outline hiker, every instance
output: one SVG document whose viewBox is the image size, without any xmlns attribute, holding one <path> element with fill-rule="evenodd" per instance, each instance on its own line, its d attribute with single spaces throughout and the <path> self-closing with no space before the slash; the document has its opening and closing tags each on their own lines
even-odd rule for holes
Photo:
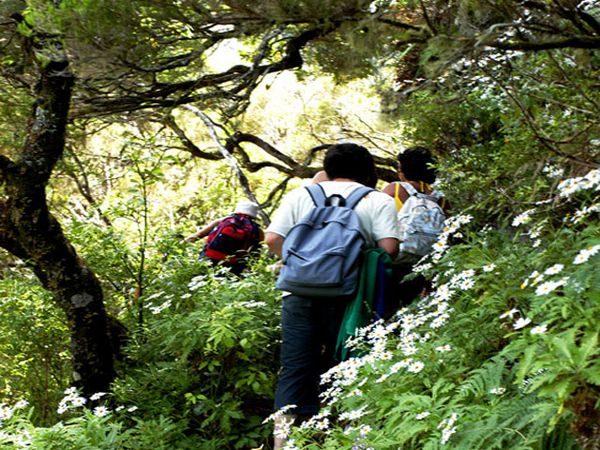
<svg viewBox="0 0 600 450">
<path fill-rule="evenodd" d="M 356 232 L 360 237 L 361 247 L 378 246 L 394 257 L 398 250 L 398 231 L 394 203 L 390 197 L 373 189 L 376 181 L 374 160 L 366 148 L 352 143 L 335 144 L 329 148 L 324 159 L 324 169 L 329 180 L 293 190 L 285 196 L 271 223 L 267 229 L 265 242 L 271 250 L 282 258 L 284 263 L 278 281 L 278 287 L 283 290 L 281 362 L 281 368 L 275 398 L 275 409 L 278 410 L 287 405 L 296 405 L 290 414 L 283 415 L 279 420 L 284 421 L 315 415 L 319 409 L 319 385 L 320 375 L 337 363 L 335 352 L 336 339 L 345 309 L 353 294 L 352 286 L 357 284 L 357 267 L 352 268 L 332 291 L 328 291 L 327 280 L 321 286 L 318 281 L 329 272 L 326 262 L 322 269 L 317 268 L 313 275 L 303 275 L 299 269 L 300 278 L 294 287 L 295 255 L 306 262 L 327 254 L 312 240 L 294 239 L 306 224 L 307 217 L 322 212 L 327 215 L 329 210 L 347 210 L 356 202 L 356 207 L 350 211 L 356 221 Z M 320 202 L 326 198 L 329 203 L 346 204 L 346 208 L 316 207 L 314 196 L 319 196 Z M 342 228 L 338 232 L 325 230 L 318 237 L 323 240 L 334 239 L 348 231 Z M 283 441 L 276 437 L 275 448 L 281 448 Z M 309 234 L 313 239 L 318 230 L 309 229 Z M 336 253 L 340 256 L 349 249 L 343 248 Z M 291 242 L 296 248 L 290 248 Z"/>
<path fill-rule="evenodd" d="M 248 258 L 259 249 L 261 243 L 264 239 L 264 233 L 256 221 L 258 213 L 258 205 L 253 202 L 244 201 L 237 204 L 231 215 L 215 220 L 197 232 L 185 238 L 182 242 L 189 242 L 206 237 L 206 242 L 200 254 L 200 258 L 204 258 L 210 261 L 214 266 L 221 265 L 229 268 L 233 274 L 240 275 L 247 266 Z"/>
<path fill-rule="evenodd" d="M 396 294 L 390 297 L 393 301 L 386 309 L 385 318 L 390 317 L 397 309 L 410 303 L 427 287 L 427 280 L 421 275 L 409 280 L 402 280 L 410 274 L 415 264 L 424 256 L 430 252 L 432 244 L 437 240 L 437 236 L 443 228 L 443 223 L 448 211 L 447 202 L 440 192 L 434 190 L 431 185 L 436 181 L 436 171 L 433 165 L 435 161 L 430 151 L 426 147 L 414 146 L 398 154 L 398 173 L 399 181 L 386 185 L 383 192 L 394 198 L 400 229 L 400 244 L 398 256 L 394 265 L 394 278 L 399 281 Z"/>
</svg>

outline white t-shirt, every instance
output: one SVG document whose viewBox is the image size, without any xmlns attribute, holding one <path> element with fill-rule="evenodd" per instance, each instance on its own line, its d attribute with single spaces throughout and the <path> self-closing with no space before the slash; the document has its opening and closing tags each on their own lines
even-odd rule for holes
<svg viewBox="0 0 600 450">
<path fill-rule="evenodd" d="M 373 191 L 361 199 L 354 209 L 359 219 L 361 231 L 368 245 L 375 246 L 377 241 L 386 238 L 398 238 L 399 236 L 394 199 L 385 193 Z M 275 233 L 285 238 L 291 228 L 315 206 L 313 201 L 308 192 L 305 188 L 298 188 L 289 192 L 283 199 L 271 222 L 266 231 Z M 320 183 L 324 190 L 327 197 L 337 194 L 346 198 L 358 187 L 363 186 L 357 182 L 343 181 L 326 181 Z"/>
</svg>

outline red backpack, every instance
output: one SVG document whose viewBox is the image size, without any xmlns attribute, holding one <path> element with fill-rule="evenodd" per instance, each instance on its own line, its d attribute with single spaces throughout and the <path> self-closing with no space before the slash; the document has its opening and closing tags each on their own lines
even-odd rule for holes
<svg viewBox="0 0 600 450">
<path fill-rule="evenodd" d="M 209 234 L 202 252 L 203 256 L 219 261 L 226 260 L 228 263 L 235 264 L 242 258 L 259 247 L 260 231 L 259 226 L 248 216 L 244 214 L 234 214 L 223 219 L 219 223 Z"/>
</svg>

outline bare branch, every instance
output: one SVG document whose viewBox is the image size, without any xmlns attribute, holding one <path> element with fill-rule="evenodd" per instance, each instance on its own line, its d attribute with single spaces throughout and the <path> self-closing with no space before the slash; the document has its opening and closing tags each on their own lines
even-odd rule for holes
<svg viewBox="0 0 600 450">
<path fill-rule="evenodd" d="M 425 31 L 421 27 L 410 24 L 408 24 L 404 22 L 395 21 L 395 20 L 383 17 L 378 17 L 376 20 L 382 23 L 384 23 L 393 27 L 408 30 L 412 30 L 421 32 Z"/>
<path fill-rule="evenodd" d="M 276 186 L 269 194 L 265 201 L 262 205 L 264 208 L 271 207 L 271 215 L 279 203 L 279 200 L 282 196 L 286 189 L 288 184 L 292 177 L 286 177 L 283 181 Z"/>
<path fill-rule="evenodd" d="M 73 151 L 70 151 L 70 156 L 75 162 L 82 177 L 77 176 L 76 172 L 67 167 L 65 172 L 74 182 L 80 194 L 97 213 L 104 224 L 110 227 L 112 224 L 110 220 L 102 211 L 92 192 L 84 164 L 82 162 Z"/>
<path fill-rule="evenodd" d="M 244 133 L 237 131 L 226 141 L 226 147 L 232 152 L 236 146 L 237 148 L 241 142 L 249 142 L 261 148 L 268 154 L 274 157 L 293 169 L 300 166 L 294 159 L 284 154 L 257 136 L 248 133 Z M 300 173 L 298 176 L 302 176 Z"/>
<path fill-rule="evenodd" d="M 210 135 L 214 142 L 216 143 L 219 150 L 237 175 L 239 182 L 249 199 L 259 205 L 259 212 L 265 224 L 268 225 L 270 221 L 269 217 L 260 205 L 250 188 L 248 180 L 236 161 L 225 146 L 221 142 L 219 137 L 216 132 L 213 122 L 201 111 L 197 108 L 191 105 L 187 105 L 183 107 L 201 119 L 208 129 Z"/>
<path fill-rule="evenodd" d="M 434 35 L 438 33 L 430 18 L 427 10 L 423 2 L 423 0 L 420 0 L 420 7 L 428 27 L 432 31 Z"/>
<path fill-rule="evenodd" d="M 172 131 L 176 134 L 184 146 L 184 148 L 188 151 L 195 157 L 213 161 L 223 159 L 223 155 L 219 153 L 206 152 L 202 150 L 195 144 L 190 140 L 184 131 L 176 122 L 172 115 L 168 115 L 163 118 L 163 123 L 170 127 Z"/>
<path fill-rule="evenodd" d="M 251 66 L 238 64 L 223 72 L 210 74 L 204 74 L 194 79 L 171 83 L 152 83 L 142 87 L 135 86 L 118 86 L 124 92 L 121 96 L 97 90 L 91 83 L 83 84 L 90 94 L 95 91 L 95 95 L 78 98 L 79 107 L 72 112 L 71 118 L 96 117 L 123 112 L 129 112 L 145 109 L 167 107 L 218 100 L 229 100 L 235 103 L 245 103 L 258 83 L 267 74 L 301 67 L 303 63 L 301 51 L 309 42 L 333 31 L 338 25 L 330 22 L 301 32 L 287 41 L 284 54 L 279 61 L 263 64 L 260 58 L 255 59 Z M 272 36 L 272 31 L 265 35 L 258 53 L 265 59 L 268 47 L 265 42 Z M 107 78 L 106 86 L 114 88 L 113 79 Z M 92 80 L 97 84 L 98 80 Z"/>
<path fill-rule="evenodd" d="M 484 42 L 484 45 L 495 48 L 506 50 L 538 51 L 554 49 L 567 48 L 597 49 L 600 48 L 600 37 L 582 36 L 575 36 L 567 38 L 544 41 L 535 41 L 505 42 L 501 41 L 489 42 Z"/>
</svg>

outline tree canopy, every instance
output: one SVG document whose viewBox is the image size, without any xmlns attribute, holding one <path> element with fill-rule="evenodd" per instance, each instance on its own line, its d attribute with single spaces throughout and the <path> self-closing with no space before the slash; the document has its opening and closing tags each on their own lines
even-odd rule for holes
<svg viewBox="0 0 600 450">
<path fill-rule="evenodd" d="M 268 367 L 275 350 L 257 356 L 250 347 L 275 336 L 272 313 L 257 313 L 269 332 L 251 326 L 254 310 L 231 312 L 225 306 L 237 287 L 244 305 L 266 292 L 269 309 L 275 306 L 265 259 L 253 275 L 262 292 L 240 282 L 229 289 L 219 285 L 219 275 L 185 260 L 178 238 L 190 222 L 225 212 L 240 191 L 260 204 L 266 220 L 287 187 L 318 172 L 322 150 L 339 139 L 355 139 L 373 150 L 380 180 L 396 180 L 394 153 L 411 143 L 432 147 L 438 159 L 439 183 L 466 229 L 444 243 L 456 245 L 432 258 L 421 271 L 437 281 L 437 292 L 451 288 L 458 319 L 433 338 L 417 328 L 424 350 L 435 356 L 446 344 L 462 349 L 453 360 L 455 371 L 434 358 L 426 378 L 403 377 L 406 390 L 365 361 L 364 376 L 379 375 L 365 402 L 342 399 L 339 408 L 346 413 L 385 398 L 369 426 L 379 430 L 375 448 L 438 448 L 454 435 L 455 410 L 463 412 L 466 423 L 485 422 L 485 433 L 462 431 L 452 438 L 460 448 L 540 448 L 560 441 L 564 448 L 594 448 L 598 441 L 597 319 L 597 271 L 576 261 L 593 258 L 597 244 L 599 139 L 600 7 L 592 0 L 361 0 L 171 1 L 141 0 L 4 0 L 0 5 L 0 242 L 5 288 L 16 312 L 28 309 L 22 298 L 47 305 L 51 297 L 61 314 L 46 331 L 71 340 L 73 380 L 87 398 L 110 387 L 126 401 L 144 393 L 141 387 L 165 365 L 178 375 L 164 378 L 185 402 L 166 396 L 157 407 L 148 392 L 147 417 L 182 410 L 186 419 L 172 428 L 188 431 L 197 426 L 208 444 L 233 448 L 258 444 L 257 417 L 263 415 L 273 374 Z M 286 109 L 285 115 L 303 116 L 290 126 L 302 129 L 265 132 L 261 101 L 287 72 L 307 82 L 328 77 L 336 85 L 376 95 L 382 127 L 378 128 L 359 104 L 352 119 L 325 102 L 306 113 Z M 193 175 L 203 204 L 169 204 L 169 218 L 160 219 L 151 197 L 168 186 L 183 190 Z M 261 369 L 203 390 L 197 378 L 221 374 L 254 357 Z M 350 448 L 366 434 L 357 428 L 345 435 L 350 416 L 342 416 L 324 448 Z M 170 309 L 170 299 L 155 305 L 151 300 L 169 295 L 182 301 L 169 319 L 147 318 L 147 308 Z M 436 303 L 417 305 L 397 322 L 443 314 Z M 527 318 L 550 331 L 542 343 L 517 332 Z M 528 384 L 487 402 L 489 393 L 503 383 Z M 65 355 L 54 359 L 46 353 L 45 361 L 57 361 L 55 385 L 65 382 Z M 416 407 L 433 415 L 429 424 L 402 416 Z M 296 430 L 295 438 L 308 446 L 320 441 L 319 434 Z M 516 325 L 498 321 L 503 309 L 512 312 L 524 320 Z M 247 441 L 232 432 L 247 410 Z M 200 305 L 209 309 L 215 327 L 190 312 Z M 187 317 L 203 323 L 202 332 L 178 347 L 194 325 Z M 219 297 L 213 306 L 205 304 L 195 291 Z M 538 411 L 516 422 L 512 417 L 526 407 Z M 176 431 L 163 438 L 167 449 L 176 439 Z M 473 343 L 462 334 L 467 331 L 482 338 Z M 285 88 L 276 94 L 292 105 Z M 191 169 L 190 160 L 211 174 Z M 163 341 L 151 340 L 147 326 Z M 195 270 L 204 276 L 189 284 Z M 135 363 L 151 366 L 141 374 Z M 131 432 L 142 440 L 143 427 Z M 165 361 L 150 359 L 153 350 Z M 24 274 L 34 272 L 38 285 Z M 564 270 L 565 278 L 549 279 Z M 114 201 L 106 209 L 102 198 Z M 525 287 L 513 285 L 519 276 Z M 395 359 L 411 356 L 399 351 Z"/>
</svg>

